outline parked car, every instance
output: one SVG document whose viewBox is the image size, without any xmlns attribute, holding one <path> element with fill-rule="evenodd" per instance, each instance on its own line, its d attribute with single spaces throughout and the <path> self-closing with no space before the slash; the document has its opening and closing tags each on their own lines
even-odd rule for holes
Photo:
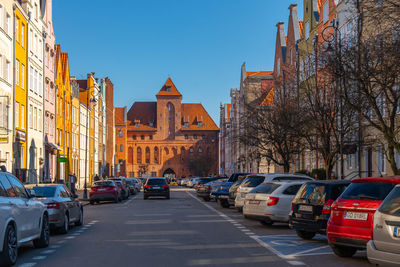
<svg viewBox="0 0 400 267">
<path fill-rule="evenodd" d="M 136 192 L 140 192 L 141 191 L 142 183 L 140 179 L 136 178 L 131 178 L 134 183 L 136 190 Z"/>
<path fill-rule="evenodd" d="M 369 260 L 372 264 L 386 266 L 399 266 L 400 262 L 400 185 L 397 185 L 385 199 L 374 215 L 373 234 L 373 238 L 367 244 L 367 255 Z"/>
<path fill-rule="evenodd" d="M 126 178 L 126 183 L 129 190 L 130 195 L 133 195 L 137 193 L 138 192 L 137 190 L 137 186 L 136 186 L 134 181 L 133 178 Z"/>
<path fill-rule="evenodd" d="M 51 228 L 59 230 L 60 232 L 64 234 L 68 233 L 70 226 L 73 222 L 76 226 L 81 226 L 83 223 L 83 207 L 82 203 L 78 200 L 76 195 L 73 195 L 69 189 L 63 184 L 40 184 L 36 185 L 30 185 L 26 187 L 34 191 L 37 199 L 46 205 L 48 210 L 50 226 Z"/>
<path fill-rule="evenodd" d="M 352 180 L 351 183 L 336 201 L 331 205 L 331 215 L 328 222 L 327 231 L 328 242 L 335 254 L 340 257 L 351 257 L 360 249 L 366 249 L 367 242 L 372 239 L 373 228 L 372 230 L 374 213 L 396 184 L 400 184 L 400 178 L 392 177 L 384 178 L 360 178 Z"/>
<path fill-rule="evenodd" d="M 165 178 L 161 177 L 150 177 L 152 178 L 148 178 L 144 186 L 144 199 L 147 199 L 148 197 L 155 196 L 163 196 L 167 199 L 170 199 L 170 191 L 169 186 Z"/>
<path fill-rule="evenodd" d="M 251 190 L 245 197 L 243 212 L 245 218 L 254 219 L 260 221 L 261 224 L 266 225 L 271 225 L 275 222 L 289 222 L 289 214 L 291 207 L 291 203 L 300 188 L 306 181 L 275 181 L 273 182 L 269 182 L 263 183 Z"/>
<path fill-rule="evenodd" d="M 192 188 L 194 188 L 196 183 L 200 178 L 198 177 L 194 177 L 196 178 L 192 178 L 188 181 L 187 186 L 187 187 Z"/>
<path fill-rule="evenodd" d="M 277 181 L 286 181 L 315 180 L 310 177 L 305 175 L 299 174 L 289 174 L 273 173 L 268 174 L 254 174 L 248 175 L 238 188 L 235 200 L 235 207 L 239 210 L 243 209 L 244 204 L 244 200 L 247 193 L 257 186 L 264 182 Z"/>
<path fill-rule="evenodd" d="M 27 242 L 33 241 L 34 248 L 43 248 L 48 247 L 50 238 L 49 227 L 49 215 L 46 205 L 39 201 L 35 198 L 34 191 L 29 193 L 21 182 L 13 175 L 9 173 L 0 171 L 0 257 L 0 264 L 10 266 L 16 263 L 18 255 L 18 247 Z"/>
<path fill-rule="evenodd" d="M 247 177 L 248 173 L 233 173 L 226 182 L 218 183 L 220 184 L 215 184 L 215 186 L 213 186 L 211 196 L 217 200 L 221 206 L 225 208 L 229 208 L 230 206 L 228 199 L 229 199 L 229 190 L 232 185 L 238 180 L 243 179 L 246 175 Z"/>
<path fill-rule="evenodd" d="M 126 178 L 121 177 L 119 178 L 113 178 L 108 180 L 114 180 L 119 187 L 120 187 L 121 191 L 121 195 L 122 199 L 128 199 L 130 195 L 130 192 L 129 187 L 126 181 Z"/>
<path fill-rule="evenodd" d="M 317 233 L 322 234 L 326 234 L 327 223 L 331 213 L 331 206 L 336 199 L 340 196 L 350 183 L 350 181 L 342 180 L 328 180 L 326 181 L 311 181 L 304 184 L 297 194 L 292 203 L 292 209 L 289 216 L 289 226 L 296 231 L 298 236 L 304 239 L 312 239 Z"/>
<path fill-rule="evenodd" d="M 120 187 L 115 183 L 118 183 L 112 180 L 104 180 L 102 181 L 98 181 L 93 184 L 89 193 L 90 204 L 94 205 L 94 202 L 98 203 L 101 201 L 109 201 L 111 200 L 117 203 L 122 199 Z"/>
<path fill-rule="evenodd" d="M 237 194 L 237 190 L 239 187 L 243 182 L 245 177 L 241 176 L 241 179 L 237 180 L 229 189 L 229 194 L 228 199 L 229 205 L 233 205 L 234 207 L 236 195 Z"/>
</svg>

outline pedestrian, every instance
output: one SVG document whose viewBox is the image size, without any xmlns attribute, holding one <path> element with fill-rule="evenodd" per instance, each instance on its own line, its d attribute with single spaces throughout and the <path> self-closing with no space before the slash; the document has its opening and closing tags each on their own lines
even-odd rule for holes
<svg viewBox="0 0 400 267">
<path fill-rule="evenodd" d="M 75 186 L 77 182 L 77 176 L 76 178 L 75 174 L 72 174 L 70 177 L 71 189 L 71 193 L 72 191 L 73 195 L 76 195 L 76 191 Z"/>
<path fill-rule="evenodd" d="M 100 180 L 98 175 L 96 174 L 94 178 L 94 181 L 99 181 Z"/>
</svg>

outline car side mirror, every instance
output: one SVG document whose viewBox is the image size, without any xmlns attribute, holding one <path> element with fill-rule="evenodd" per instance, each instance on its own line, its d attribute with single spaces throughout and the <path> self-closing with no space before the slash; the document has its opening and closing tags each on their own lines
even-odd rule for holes
<svg viewBox="0 0 400 267">
<path fill-rule="evenodd" d="M 31 198 L 35 198 L 36 196 L 36 191 L 35 193 L 34 189 L 30 189 L 29 192 Z"/>
</svg>

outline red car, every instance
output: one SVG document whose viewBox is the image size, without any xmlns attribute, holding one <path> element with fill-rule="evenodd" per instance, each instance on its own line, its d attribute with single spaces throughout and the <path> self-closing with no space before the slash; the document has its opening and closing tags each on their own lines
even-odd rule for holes
<svg viewBox="0 0 400 267">
<path fill-rule="evenodd" d="M 396 184 L 400 184 L 400 177 L 385 177 L 383 178 L 364 178 L 354 179 L 348 187 L 332 205 L 330 218 L 328 222 L 327 231 L 328 242 L 335 254 L 340 257 L 352 257 L 359 249 L 366 249 L 367 242 L 372 239 L 373 229 L 373 217 L 375 212 L 385 198 L 391 191 Z"/>
<path fill-rule="evenodd" d="M 95 182 L 93 186 L 91 188 L 90 192 L 89 192 L 90 204 L 94 205 L 94 202 L 98 203 L 101 201 L 105 201 L 109 200 L 113 201 L 117 203 L 117 202 L 121 201 L 121 190 L 114 181 L 110 180 L 105 180 L 107 181 L 99 181 Z"/>
</svg>

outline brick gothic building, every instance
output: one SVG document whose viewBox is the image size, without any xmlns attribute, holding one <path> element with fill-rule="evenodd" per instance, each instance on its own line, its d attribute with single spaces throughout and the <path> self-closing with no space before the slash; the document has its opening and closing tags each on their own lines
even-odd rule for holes
<svg viewBox="0 0 400 267">
<path fill-rule="evenodd" d="M 185 177 L 198 175 L 203 176 L 218 173 L 218 137 L 219 129 L 215 123 L 201 104 L 181 103 L 182 97 L 170 78 L 166 82 L 156 96 L 157 102 L 135 102 L 128 111 L 124 108 L 116 108 L 115 113 L 116 147 L 116 162 L 117 166 L 116 175 L 131 177 L 140 177 L 144 175 Z"/>
</svg>

